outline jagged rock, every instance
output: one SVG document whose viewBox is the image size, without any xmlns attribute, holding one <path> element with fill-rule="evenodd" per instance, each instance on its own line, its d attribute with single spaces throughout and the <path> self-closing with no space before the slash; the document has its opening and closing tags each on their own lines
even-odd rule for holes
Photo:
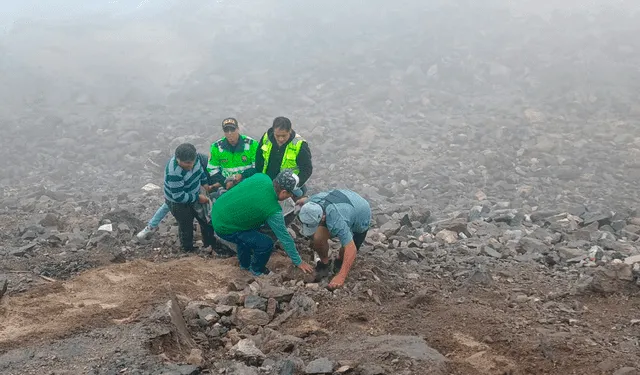
<svg viewBox="0 0 640 375">
<path fill-rule="evenodd" d="M 190 320 L 195 319 L 199 316 L 201 309 L 213 307 L 209 303 L 202 301 L 189 301 L 183 311 L 183 315 L 186 320 Z"/>
<path fill-rule="evenodd" d="M 494 258 L 498 259 L 502 258 L 503 255 L 499 252 L 495 250 L 490 246 L 482 246 L 482 248 L 481 252 L 484 254 Z"/>
<path fill-rule="evenodd" d="M 234 292 L 240 292 L 244 290 L 248 285 L 247 281 L 243 280 L 234 280 L 229 283 L 228 290 Z"/>
<path fill-rule="evenodd" d="M 420 259 L 419 255 L 414 251 L 410 249 L 403 249 L 399 251 L 399 255 L 406 260 L 410 260 L 419 261 Z"/>
<path fill-rule="evenodd" d="M 267 305 L 267 299 L 254 295 L 249 295 L 245 297 L 244 303 L 244 307 L 250 309 L 257 309 L 261 310 L 266 311 Z"/>
<path fill-rule="evenodd" d="M 200 367 L 204 364 L 204 360 L 202 356 L 202 350 L 198 349 L 192 349 L 189 355 L 186 360 L 188 364 Z"/>
<path fill-rule="evenodd" d="M 402 226 L 401 225 L 399 221 L 391 220 L 382 225 L 379 230 L 387 237 L 389 237 L 397 234 L 400 230 Z"/>
<path fill-rule="evenodd" d="M 215 302 L 220 305 L 224 305 L 231 306 L 240 305 L 240 303 L 241 299 L 239 294 L 234 292 L 232 292 L 227 294 L 218 296 L 214 299 Z"/>
<path fill-rule="evenodd" d="M 262 351 L 268 354 L 271 353 L 288 353 L 292 352 L 296 347 L 304 342 L 304 340 L 300 338 L 294 336 L 288 335 L 284 335 L 276 331 L 269 328 L 265 328 L 263 335 L 263 343 L 261 347 Z"/>
<path fill-rule="evenodd" d="M 44 218 L 42 218 L 39 222 L 40 225 L 44 227 L 57 227 L 59 224 L 59 220 L 58 215 L 57 215 L 53 213 L 47 213 Z"/>
<path fill-rule="evenodd" d="M 408 214 L 406 214 L 401 218 L 400 223 L 401 227 L 404 226 L 412 227 L 411 219 L 410 219 Z"/>
<path fill-rule="evenodd" d="M 292 299 L 289 305 L 291 308 L 296 310 L 300 316 L 311 316 L 315 314 L 317 310 L 317 306 L 314 300 L 310 297 L 306 295 L 302 294 L 296 294 Z"/>
<path fill-rule="evenodd" d="M 582 256 L 586 257 L 588 253 L 583 250 L 575 248 L 563 247 L 561 247 L 557 249 L 560 258 L 565 260 L 574 258 Z"/>
<path fill-rule="evenodd" d="M 23 257 L 27 254 L 30 253 L 36 246 L 37 244 L 38 243 L 34 242 L 27 245 L 21 247 L 17 249 L 14 249 L 9 251 L 9 255 L 12 255 L 18 257 Z"/>
<path fill-rule="evenodd" d="M 233 310 L 233 306 L 225 305 L 217 305 L 215 309 L 216 313 L 220 315 L 231 315 L 231 314 Z"/>
<path fill-rule="evenodd" d="M 436 231 L 439 232 L 443 230 L 447 230 L 456 233 L 456 236 L 458 233 L 462 233 L 469 237 L 471 236 L 471 233 L 469 232 L 466 219 L 462 218 L 453 219 L 438 223 L 436 226 Z"/>
<path fill-rule="evenodd" d="M 487 270 L 480 267 L 473 270 L 471 274 L 467 280 L 467 283 L 474 284 L 490 285 L 494 282 L 491 273 Z"/>
<path fill-rule="evenodd" d="M 327 358 L 320 358 L 311 362 L 306 366 L 305 370 L 305 374 L 329 374 L 333 373 L 334 363 Z"/>
<path fill-rule="evenodd" d="M 249 365 L 254 365 L 258 366 L 262 364 L 262 363 L 266 357 L 264 353 L 256 347 L 255 341 L 248 339 L 242 339 L 231 349 L 231 353 L 234 357 L 239 359 L 243 361 Z"/>
<path fill-rule="evenodd" d="M 544 211 L 538 211 L 534 212 L 530 215 L 530 219 L 534 222 L 539 222 L 558 214 L 558 211 L 555 211 L 548 210 Z"/>
<path fill-rule="evenodd" d="M 383 368 L 378 365 L 372 364 L 363 364 L 357 367 L 360 371 L 361 375 L 384 375 L 388 373 L 383 369 Z"/>
<path fill-rule="evenodd" d="M 546 254 L 551 247 L 541 241 L 534 238 L 528 237 L 522 237 L 519 242 L 519 247 L 521 254 L 536 254 L 534 253 L 542 254 Z"/>
<path fill-rule="evenodd" d="M 267 298 L 265 299 L 273 298 L 279 302 L 286 302 L 290 301 L 294 293 L 293 290 L 282 287 L 267 286 L 261 289 L 259 293 L 260 297 Z"/>
<path fill-rule="evenodd" d="M 633 367 L 624 367 L 617 370 L 612 374 L 615 375 L 640 375 L 640 371 L 637 369 Z"/>
<path fill-rule="evenodd" d="M 442 230 L 436 234 L 436 239 L 443 242 L 447 244 L 452 244 L 457 242 L 458 240 L 458 235 L 456 232 L 449 230 L 446 229 Z"/>
<path fill-rule="evenodd" d="M 160 371 L 161 374 L 166 375 L 199 375 L 201 372 L 199 367 L 192 365 L 179 365 L 170 363 L 165 365 L 165 368 Z"/>
<path fill-rule="evenodd" d="M 596 222 L 601 226 L 603 225 L 607 225 L 611 223 L 612 215 L 611 213 L 588 212 L 587 212 L 580 216 L 583 220 L 583 225 L 589 225 Z"/>
<path fill-rule="evenodd" d="M 239 308 L 237 313 L 236 318 L 243 326 L 253 325 L 260 326 L 264 326 L 268 324 L 271 320 L 268 314 L 264 311 L 256 309 Z"/>
</svg>

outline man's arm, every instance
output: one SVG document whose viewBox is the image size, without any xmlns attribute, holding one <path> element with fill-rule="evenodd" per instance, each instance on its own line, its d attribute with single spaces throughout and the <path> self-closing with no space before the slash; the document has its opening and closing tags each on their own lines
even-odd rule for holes
<svg viewBox="0 0 640 375">
<path fill-rule="evenodd" d="M 278 211 L 267 218 L 267 223 L 283 246 L 285 251 L 292 261 L 295 266 L 298 266 L 303 262 L 296 248 L 295 243 L 288 231 L 285 224 L 284 216 L 282 215 L 282 211 Z"/>
<path fill-rule="evenodd" d="M 262 148 L 264 135 L 262 136 L 256 148 L 255 157 L 255 169 L 257 173 L 262 173 L 264 166 L 265 160 L 262 152 Z"/>
<path fill-rule="evenodd" d="M 299 176 L 299 186 L 304 185 L 311 175 L 313 170 L 312 165 L 312 158 L 311 154 L 310 149 L 307 142 L 305 141 L 302 146 L 296 160 L 298 167 L 300 171 Z"/>
<path fill-rule="evenodd" d="M 328 286 L 329 289 L 335 289 L 343 286 L 345 281 L 352 266 L 356 258 L 357 249 L 353 240 L 347 244 L 344 248 L 343 262 L 339 272 L 334 277 L 331 281 Z"/>
<path fill-rule="evenodd" d="M 222 173 L 222 168 L 220 165 L 219 151 L 218 150 L 217 141 L 211 145 L 211 149 L 210 153 L 211 155 L 206 168 L 209 175 L 209 184 L 212 185 L 216 183 L 224 184 L 225 179 Z"/>
<path fill-rule="evenodd" d="M 184 191 L 184 181 L 182 176 L 170 175 L 165 176 L 165 193 L 174 201 L 180 203 L 192 203 L 197 202 L 199 198 L 199 192 L 188 194 Z"/>
</svg>

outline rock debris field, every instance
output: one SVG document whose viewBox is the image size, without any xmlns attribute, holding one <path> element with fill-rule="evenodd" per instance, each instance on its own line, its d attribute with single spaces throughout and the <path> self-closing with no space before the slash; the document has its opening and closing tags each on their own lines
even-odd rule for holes
<svg viewBox="0 0 640 375">
<path fill-rule="evenodd" d="M 5 374 L 363 374 L 511 374 L 640 374 L 640 189 L 640 71 L 639 6 L 623 1 L 572 2 L 530 1 L 336 1 L 256 1 L 142 3 L 135 9 L 92 9 L 105 12 L 16 18 L 0 37 L 0 218 L 0 373 Z M 256 278 L 239 269 L 237 261 L 179 252 L 176 221 L 169 214 L 152 240 L 140 244 L 134 237 L 162 202 L 163 167 L 178 143 L 191 142 L 204 152 L 222 135 L 220 121 L 229 115 L 239 119 L 243 132 L 257 139 L 282 114 L 310 144 L 315 169 L 308 185 L 311 193 L 338 187 L 352 188 L 371 201 L 374 224 L 343 289 L 333 291 L 296 271 L 280 249 L 270 260 L 272 275 Z M 307 239 L 295 238 L 305 260 L 314 261 Z"/>
</svg>

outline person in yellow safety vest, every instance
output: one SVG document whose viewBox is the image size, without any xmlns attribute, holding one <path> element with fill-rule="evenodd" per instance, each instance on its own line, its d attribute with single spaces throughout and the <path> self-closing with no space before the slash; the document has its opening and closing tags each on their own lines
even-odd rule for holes
<svg viewBox="0 0 640 375">
<path fill-rule="evenodd" d="M 271 128 L 263 135 L 259 143 L 255 161 L 255 167 L 257 172 L 266 174 L 273 180 L 279 174 L 281 170 L 290 169 L 299 177 L 299 187 L 294 193 L 295 197 L 299 198 L 306 195 L 307 189 L 305 184 L 312 174 L 312 157 L 307 141 L 295 132 L 292 128 L 291 121 L 285 117 L 276 117 Z"/>
</svg>

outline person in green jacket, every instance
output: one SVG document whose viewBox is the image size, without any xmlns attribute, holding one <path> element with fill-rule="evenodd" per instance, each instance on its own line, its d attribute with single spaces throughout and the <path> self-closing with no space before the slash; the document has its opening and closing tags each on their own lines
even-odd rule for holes
<svg viewBox="0 0 640 375">
<path fill-rule="evenodd" d="M 245 135 L 240 134 L 238 121 L 234 118 L 230 118 L 223 119 L 222 126 L 225 136 L 215 142 L 211 145 L 210 156 L 207 168 L 210 178 L 211 189 L 216 190 L 223 188 L 227 190 L 244 179 L 256 173 L 255 164 L 255 160 L 258 147 L 258 142 L 250 137 Z"/>
<path fill-rule="evenodd" d="M 279 201 L 283 201 L 291 197 L 300 179 L 290 170 L 284 170 L 278 174 L 273 181 L 267 174 L 257 173 L 236 186 L 218 198 L 212 207 L 211 214 L 213 228 L 220 238 L 237 245 L 237 255 L 241 269 L 248 270 L 257 276 L 271 273 L 266 266 L 273 251 L 274 241 L 267 235 L 258 230 L 263 224 L 267 223 L 283 246 L 285 251 L 292 261 L 294 265 L 306 273 L 312 273 L 314 269 L 308 264 L 303 262 L 296 248 L 295 243 L 287 230 Z"/>
</svg>

